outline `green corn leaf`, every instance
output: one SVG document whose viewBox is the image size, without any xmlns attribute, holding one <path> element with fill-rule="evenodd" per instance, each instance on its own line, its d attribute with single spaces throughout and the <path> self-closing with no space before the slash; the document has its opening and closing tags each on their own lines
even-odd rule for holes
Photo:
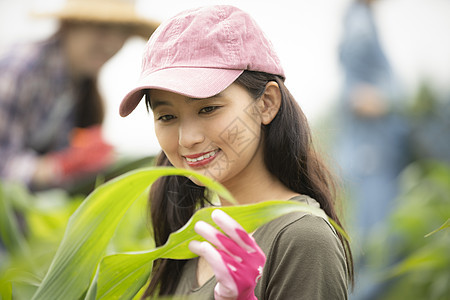
<svg viewBox="0 0 450 300">
<path fill-rule="evenodd" d="M 100 186 L 85 200 L 71 217 L 62 241 L 43 281 L 32 299 L 78 299 L 86 292 L 99 263 L 120 221 L 128 209 L 140 195 L 147 191 L 149 186 L 161 176 L 177 175 L 195 177 L 219 195 L 230 202 L 236 203 L 228 191 L 218 183 L 209 178 L 188 170 L 164 168 L 148 168 L 130 172 Z"/>
<path fill-rule="evenodd" d="M 195 233 L 194 226 L 197 221 L 202 220 L 218 228 L 211 218 L 211 214 L 215 207 L 208 207 L 197 211 L 184 227 L 169 236 L 169 238 L 165 245 L 149 251 L 130 253 L 118 254 L 107 256 L 101 262 L 98 276 L 97 289 L 97 295 L 96 299 L 132 299 L 135 294 L 139 291 L 146 282 L 149 277 L 151 270 L 151 262 L 157 258 L 188 259 L 197 256 L 188 250 L 188 245 L 190 241 L 194 240 L 205 241 L 202 237 Z M 304 203 L 296 201 L 267 201 L 256 204 L 224 207 L 220 208 L 227 213 L 241 224 L 247 232 L 252 232 L 262 225 L 287 213 L 298 211 L 310 213 L 328 219 L 323 210 L 312 207 Z"/>
</svg>

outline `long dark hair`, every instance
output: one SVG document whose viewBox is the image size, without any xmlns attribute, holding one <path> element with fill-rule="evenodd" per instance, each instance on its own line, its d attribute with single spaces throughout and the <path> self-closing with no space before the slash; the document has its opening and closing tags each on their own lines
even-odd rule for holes
<svg viewBox="0 0 450 300">
<path fill-rule="evenodd" d="M 76 127 L 85 128 L 94 125 L 99 125 L 103 123 L 104 115 L 105 114 L 104 107 L 104 103 L 102 98 L 98 90 L 97 78 L 84 78 L 79 84 L 78 97 L 76 105 L 75 125 Z"/>
<path fill-rule="evenodd" d="M 235 82 L 246 88 L 255 100 L 263 95 L 267 82 L 274 81 L 279 85 L 282 98 L 281 106 L 276 116 L 270 124 L 263 126 L 264 136 L 264 155 L 265 163 L 269 171 L 278 178 L 282 183 L 295 192 L 309 196 L 319 202 L 322 209 L 338 224 L 342 226 L 335 209 L 336 189 L 333 177 L 313 148 L 311 133 L 305 116 L 297 103 L 286 87 L 281 77 L 261 72 L 245 71 Z M 165 243 L 170 233 L 182 227 L 192 215 L 198 207 L 204 206 L 207 201 L 204 188 L 198 186 L 185 177 L 170 176 L 162 178 L 152 186 L 149 199 L 150 214 L 156 247 Z M 179 260 L 160 259 L 154 262 L 151 281 L 143 297 L 155 295 L 170 295 L 175 292 L 185 261 Z M 353 284 L 353 264 L 351 252 L 348 241 L 339 233 L 337 234 L 345 250 L 348 276 Z M 171 165 L 164 153 L 161 153 L 157 160 L 157 166 L 167 166 Z M 150 100 L 146 92 L 146 103 L 149 108 Z"/>
<path fill-rule="evenodd" d="M 95 125 L 99 125 L 103 123 L 105 112 L 104 101 L 99 91 L 98 82 L 98 74 L 77 79 L 75 83 L 76 87 L 75 120 L 75 126 L 77 127 L 84 128 Z M 74 28 L 83 24 L 82 22 L 70 21 L 61 21 L 59 28 L 53 37 L 63 44 L 64 36 Z"/>
</svg>

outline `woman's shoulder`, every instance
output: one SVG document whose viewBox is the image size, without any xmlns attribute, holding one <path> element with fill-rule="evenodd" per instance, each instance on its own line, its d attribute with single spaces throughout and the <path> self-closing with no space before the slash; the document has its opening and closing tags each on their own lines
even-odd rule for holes
<svg viewBox="0 0 450 300">
<path fill-rule="evenodd" d="M 319 246 L 324 243 L 333 243 L 338 242 L 338 239 L 332 226 L 324 218 L 305 212 L 293 212 L 282 216 L 262 226 L 255 232 L 254 236 L 258 243 L 264 239 L 264 244 L 282 243 L 295 244 L 303 244 L 306 242 L 313 242 L 309 244 Z"/>
<path fill-rule="evenodd" d="M 334 236 L 336 238 L 335 230 L 328 221 L 322 217 L 314 215 L 308 212 L 296 211 L 281 216 L 262 226 L 255 232 L 256 238 L 258 235 L 271 236 L 272 238 L 281 237 L 288 239 L 294 238 L 294 240 L 302 240 L 303 238 L 308 239 L 313 236 L 316 239 L 321 237 L 325 237 L 329 238 Z M 289 199 L 304 203 L 316 209 L 320 209 L 320 204 L 314 199 L 306 195 L 299 195 Z"/>
<path fill-rule="evenodd" d="M 314 215 L 309 212 L 296 211 L 286 214 L 275 219 L 260 227 L 253 235 L 256 241 L 268 256 L 276 256 L 281 250 L 284 254 L 292 251 L 293 255 L 299 258 L 302 256 L 306 257 L 311 256 L 324 256 L 342 259 L 345 257 L 345 252 L 342 244 L 337 235 L 335 230 L 328 220 L 320 216 Z M 290 199 L 302 202 L 316 208 L 320 208 L 319 202 L 306 195 L 301 195 Z"/>
</svg>

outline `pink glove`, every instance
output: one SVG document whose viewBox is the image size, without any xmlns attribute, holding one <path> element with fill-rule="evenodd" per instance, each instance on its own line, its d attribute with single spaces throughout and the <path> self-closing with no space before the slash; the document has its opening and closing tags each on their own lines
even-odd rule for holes
<svg viewBox="0 0 450 300">
<path fill-rule="evenodd" d="M 263 267 L 266 259 L 264 254 L 255 241 L 237 222 L 220 209 L 212 211 L 212 220 L 228 235 L 225 235 L 206 222 L 200 221 L 195 224 L 195 231 L 209 242 L 192 241 L 189 245 L 189 249 L 194 253 L 204 258 L 213 269 L 217 282 L 214 292 L 215 300 L 231 299 L 244 300 L 257 299 L 254 294 L 254 290 L 257 283 L 262 274 Z M 218 248 L 214 248 L 211 244 L 215 245 Z"/>
</svg>

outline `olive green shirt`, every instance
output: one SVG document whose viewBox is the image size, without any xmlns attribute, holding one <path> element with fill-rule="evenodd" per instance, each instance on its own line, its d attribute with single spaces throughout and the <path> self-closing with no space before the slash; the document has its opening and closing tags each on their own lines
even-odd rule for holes
<svg viewBox="0 0 450 300">
<path fill-rule="evenodd" d="M 253 235 L 256 241 L 266 255 L 266 263 L 263 270 L 263 274 L 255 289 L 255 295 L 259 300 L 268 299 L 274 300 L 305 299 L 347 299 L 347 274 L 344 250 L 331 225 L 322 218 L 303 212 L 294 212 L 278 218 L 258 228 Z M 198 258 L 188 261 L 184 267 L 180 282 L 176 291 L 176 295 L 189 295 L 183 298 L 199 300 L 214 299 L 214 288 L 216 284 L 215 276 L 211 278 L 203 285 L 199 287 L 196 274 Z M 316 204 L 315 200 L 308 197 L 298 200 Z"/>
</svg>

